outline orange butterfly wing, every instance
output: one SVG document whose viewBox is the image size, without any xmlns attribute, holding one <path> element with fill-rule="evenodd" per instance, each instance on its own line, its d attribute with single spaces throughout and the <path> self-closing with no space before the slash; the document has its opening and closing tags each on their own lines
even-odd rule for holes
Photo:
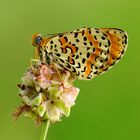
<svg viewBox="0 0 140 140">
<path fill-rule="evenodd" d="M 53 58 L 51 59 L 56 63 L 57 63 L 61 66 L 66 68 L 70 71 L 80 79 L 91 79 L 96 76 L 106 71 L 118 61 L 123 55 L 127 47 L 128 43 L 128 38 L 126 32 L 122 30 L 114 28 L 82 28 L 68 33 L 59 34 L 51 38 L 50 39 L 46 44 L 46 52 L 50 52 L 51 53 Z"/>
</svg>

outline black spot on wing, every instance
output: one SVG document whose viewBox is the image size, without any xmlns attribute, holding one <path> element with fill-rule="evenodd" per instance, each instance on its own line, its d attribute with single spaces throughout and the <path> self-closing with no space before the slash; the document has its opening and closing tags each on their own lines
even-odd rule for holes
<svg viewBox="0 0 140 140">
<path fill-rule="evenodd" d="M 97 57 L 96 55 L 95 60 L 97 62 L 98 55 Z"/>
<path fill-rule="evenodd" d="M 79 39 L 76 39 L 76 42 L 79 42 Z"/>
<path fill-rule="evenodd" d="M 50 48 L 52 51 L 53 46 L 51 44 Z"/>
<path fill-rule="evenodd" d="M 91 42 L 89 42 L 90 46 L 93 46 L 93 43 Z"/>
<path fill-rule="evenodd" d="M 103 65 L 101 65 L 100 68 L 101 69 L 105 66 Z"/>
<path fill-rule="evenodd" d="M 95 67 L 96 71 L 98 68 L 96 65 Z"/>
<path fill-rule="evenodd" d="M 100 55 L 103 55 L 101 54 L 105 51 L 101 50 Z"/>
<path fill-rule="evenodd" d="M 75 47 L 77 53 L 78 50 L 78 47 Z"/>
<path fill-rule="evenodd" d="M 71 67 L 72 66 L 68 63 L 66 63 L 66 67 L 70 69 Z"/>
<path fill-rule="evenodd" d="M 87 56 L 88 59 L 90 55 L 90 54 L 88 51 Z"/>
<path fill-rule="evenodd" d="M 85 63 L 86 59 L 84 57 L 82 60 L 83 65 Z"/>
<path fill-rule="evenodd" d="M 97 40 L 97 38 L 94 34 L 94 39 Z"/>
<path fill-rule="evenodd" d="M 59 59 L 63 64 L 64 62 L 64 60 L 60 59 Z"/>
<path fill-rule="evenodd" d="M 85 78 L 89 79 L 93 78 L 89 76 Z"/>
<path fill-rule="evenodd" d="M 56 56 L 60 57 L 60 54 L 59 53 L 55 53 Z"/>
<path fill-rule="evenodd" d="M 103 63 L 104 62 L 101 58 L 100 62 Z"/>
<path fill-rule="evenodd" d="M 77 68 L 81 68 L 81 65 L 78 61 L 78 66 L 75 67 Z"/>
<path fill-rule="evenodd" d="M 74 53 L 73 55 L 72 53 L 71 57 L 75 57 Z"/>
<path fill-rule="evenodd" d="M 108 40 L 108 46 L 112 45 L 111 44 L 110 40 Z"/>
<path fill-rule="evenodd" d="M 102 45 L 100 41 L 99 46 L 100 48 Z"/>
<path fill-rule="evenodd" d="M 83 29 L 82 33 L 82 37 L 85 33 L 85 32 Z"/>
<path fill-rule="evenodd" d="M 87 39 L 86 35 L 85 37 L 84 35 L 83 40 L 86 41 Z"/>
<path fill-rule="evenodd" d="M 56 52 L 58 52 L 58 50 L 56 49 L 53 50 Z"/>
<path fill-rule="evenodd" d="M 92 51 L 95 52 L 95 48 L 94 47 Z"/>
<path fill-rule="evenodd" d="M 106 37 L 108 36 L 104 33 L 102 34 Z"/>
<path fill-rule="evenodd" d="M 99 32 L 97 29 L 96 31 L 97 35 Z"/>
<path fill-rule="evenodd" d="M 121 55 L 116 59 L 119 60 L 121 59 Z"/>
<path fill-rule="evenodd" d="M 92 29 L 88 28 L 89 30 L 89 34 L 91 34 L 91 30 Z"/>
<path fill-rule="evenodd" d="M 83 43 L 86 47 L 87 43 L 86 42 Z"/>
<path fill-rule="evenodd" d="M 98 71 L 95 71 L 94 74 L 99 74 Z"/>
<path fill-rule="evenodd" d="M 62 44 L 62 43 L 60 39 L 57 40 L 60 42 L 61 46 Z"/>
<path fill-rule="evenodd" d="M 53 41 L 51 39 L 50 44 L 53 44 Z"/>
<path fill-rule="evenodd" d="M 76 31 L 74 34 L 75 39 L 76 37 L 77 39 L 78 34 Z"/>
<path fill-rule="evenodd" d="M 74 72 L 75 74 L 76 70 L 73 66 L 72 68 L 72 72 Z"/>
<path fill-rule="evenodd" d="M 121 53 L 122 54 L 124 54 L 124 48 Z"/>
<path fill-rule="evenodd" d="M 79 55 L 76 55 L 75 59 L 78 59 L 79 57 Z"/>
<path fill-rule="evenodd" d="M 80 72 L 78 70 L 77 76 L 81 75 L 80 74 Z"/>
<path fill-rule="evenodd" d="M 93 69 L 94 64 L 91 64 L 91 68 Z"/>
<path fill-rule="evenodd" d="M 107 39 L 103 36 L 101 37 L 103 41 L 104 40 Z"/>
<path fill-rule="evenodd" d="M 108 57 L 106 57 L 105 62 L 107 62 L 108 61 Z"/>
<path fill-rule="evenodd" d="M 80 72 L 85 72 L 86 71 L 86 67 L 84 67 L 84 69 Z"/>
<path fill-rule="evenodd" d="M 68 39 L 65 35 L 64 38 L 67 43 L 68 41 Z"/>
</svg>

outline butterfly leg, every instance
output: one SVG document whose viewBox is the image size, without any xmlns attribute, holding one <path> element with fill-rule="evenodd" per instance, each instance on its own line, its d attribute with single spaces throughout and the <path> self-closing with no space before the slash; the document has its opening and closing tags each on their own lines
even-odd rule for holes
<svg viewBox="0 0 140 140">
<path fill-rule="evenodd" d="M 35 46 L 34 51 L 34 58 L 31 58 L 29 61 L 29 65 L 33 73 L 35 73 L 33 66 L 33 65 L 37 65 L 40 61 L 40 56 L 39 55 L 38 50 Z"/>
<path fill-rule="evenodd" d="M 56 62 L 52 62 L 54 66 L 53 66 L 55 69 L 57 73 L 59 78 L 60 78 L 60 79 L 63 84 L 63 80 L 60 73 L 60 70 L 58 70 L 58 67 Z M 59 69 L 60 69 L 60 68 L 59 67 Z"/>
<path fill-rule="evenodd" d="M 33 73 L 35 73 L 33 66 L 34 64 L 32 63 L 35 63 L 36 66 L 37 62 L 39 63 L 41 61 L 37 59 L 33 59 L 31 58 L 29 62 L 29 65 Z"/>
</svg>

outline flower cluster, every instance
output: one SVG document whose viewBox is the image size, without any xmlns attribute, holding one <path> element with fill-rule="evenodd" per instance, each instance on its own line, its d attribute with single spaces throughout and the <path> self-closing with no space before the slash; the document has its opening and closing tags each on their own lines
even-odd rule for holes
<svg viewBox="0 0 140 140">
<path fill-rule="evenodd" d="M 17 117 L 22 113 L 26 116 L 30 117 L 37 121 L 42 122 L 45 120 L 49 119 L 50 121 L 55 122 L 60 120 L 62 116 L 69 116 L 71 107 L 75 104 L 75 101 L 79 92 L 79 89 L 73 86 L 73 83 L 75 79 L 70 72 L 64 69 L 59 69 L 56 65 L 52 64 L 48 65 L 40 64 L 36 64 L 27 70 L 27 71 L 22 78 L 22 83 L 18 84 L 19 89 L 20 87 L 19 95 L 22 99 L 23 105 L 18 108 L 14 113 L 14 116 Z"/>
</svg>

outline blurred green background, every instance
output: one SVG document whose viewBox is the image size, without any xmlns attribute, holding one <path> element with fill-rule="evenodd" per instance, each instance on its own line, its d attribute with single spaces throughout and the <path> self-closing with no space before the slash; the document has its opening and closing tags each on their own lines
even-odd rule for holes
<svg viewBox="0 0 140 140">
<path fill-rule="evenodd" d="M 29 60 L 33 55 L 33 48 L 31 45 L 31 37 L 33 33 L 38 32 L 43 34 L 65 32 L 85 26 L 90 27 L 116 27 L 124 29 L 128 32 L 129 38 L 129 44 L 127 52 L 121 61 L 105 74 L 90 81 L 76 81 L 75 85 L 81 89 L 80 94 L 76 102 L 76 106 L 73 107 L 69 118 L 63 118 L 62 122 L 57 123 L 49 129 L 48 140 L 77 140 L 75 139 L 85 140 L 89 139 L 96 140 L 140 140 L 140 38 L 139 40 L 140 32 L 140 0 L 134 0 L 133 1 L 127 0 L 79 0 L 36 0 L 0 0 L 0 78 L 0 136 L 0 140 L 39 140 L 41 132 L 41 127 L 37 127 L 31 119 L 21 116 L 18 121 L 14 122 L 12 118 L 12 113 L 20 103 L 20 99 L 17 95 L 18 89 L 16 86 L 25 71 L 29 65 Z"/>
</svg>

